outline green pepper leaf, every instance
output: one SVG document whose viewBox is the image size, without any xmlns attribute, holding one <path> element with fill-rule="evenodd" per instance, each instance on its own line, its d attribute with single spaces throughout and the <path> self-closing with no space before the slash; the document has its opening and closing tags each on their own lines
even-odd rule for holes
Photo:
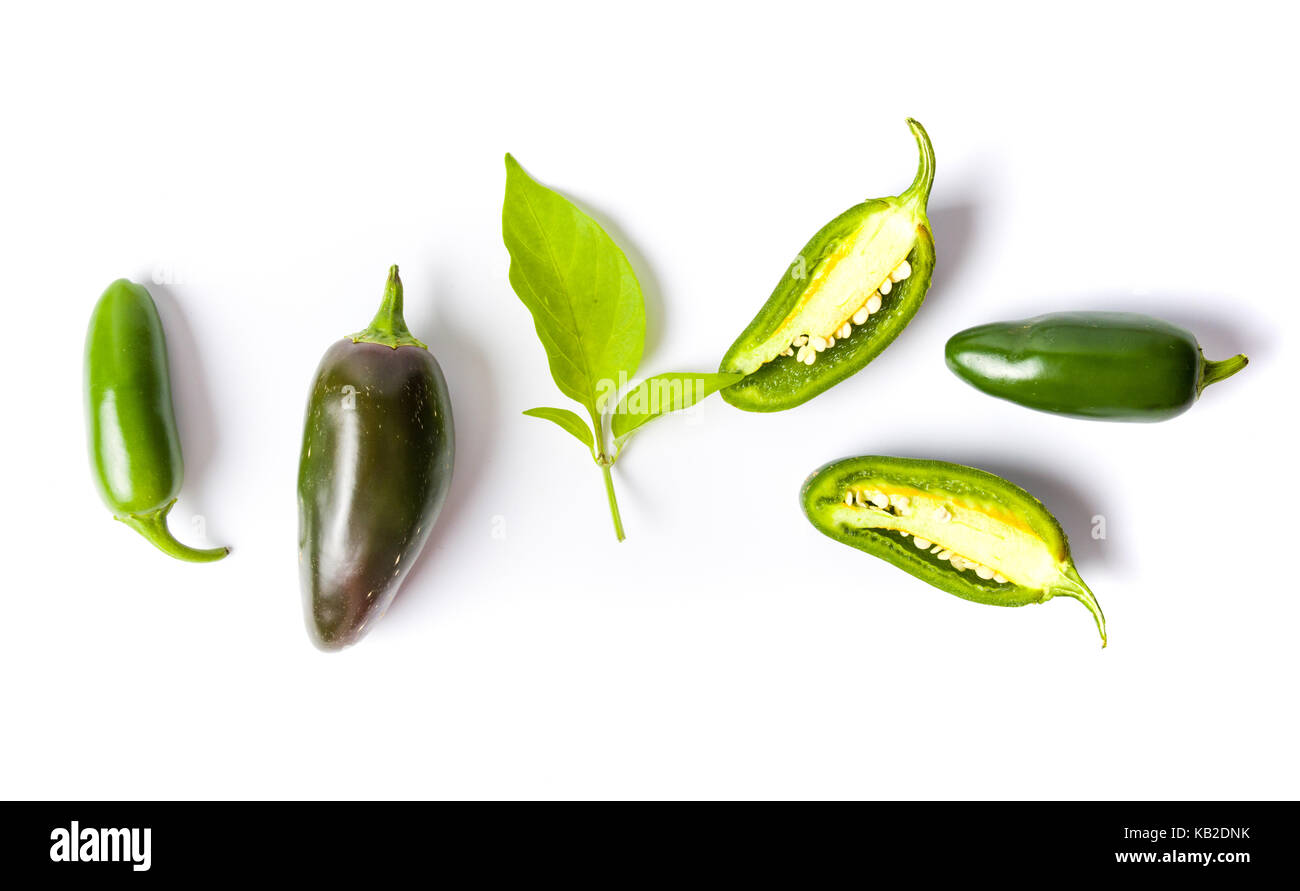
<svg viewBox="0 0 1300 891">
<path fill-rule="evenodd" d="M 621 442 L 632 432 L 649 421 L 664 414 L 693 406 L 709 395 L 742 379 L 745 375 L 737 373 L 664 373 L 644 380 L 625 395 L 615 408 L 610 428 L 616 440 Z"/>
<path fill-rule="evenodd" d="M 598 223 L 562 196 L 534 181 L 510 154 L 506 155 L 507 180 L 502 220 L 504 241 L 511 258 L 509 277 L 513 289 L 531 313 L 555 383 L 564 394 L 586 407 L 595 424 L 620 384 L 636 371 L 645 345 L 645 310 L 641 289 L 627 257 Z"/>
<path fill-rule="evenodd" d="M 582 442 L 594 452 L 594 438 L 590 427 L 575 413 L 567 409 L 547 407 L 539 407 L 524 411 L 523 415 L 549 420 L 567 431 Z"/>
</svg>

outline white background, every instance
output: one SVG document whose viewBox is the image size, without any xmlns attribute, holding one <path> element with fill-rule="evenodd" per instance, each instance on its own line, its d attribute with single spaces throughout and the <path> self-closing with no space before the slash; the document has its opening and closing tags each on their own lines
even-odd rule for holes
<svg viewBox="0 0 1300 891">
<path fill-rule="evenodd" d="M 253 5 L 7 8 L 0 23 L 0 240 L 4 279 L 4 641 L 0 648 L 0 792 L 6 797 L 472 797 L 1297 798 L 1297 498 L 1294 485 L 1297 163 L 1295 18 L 1282 4 L 919 5 L 753 4 L 357 6 L 351 10 Z M 929 127 L 939 163 L 930 209 L 940 263 L 927 303 L 901 338 L 866 371 L 795 411 L 746 415 L 716 399 L 642 432 L 614 470 L 629 540 L 615 544 L 598 471 L 572 438 L 521 410 L 566 403 L 552 385 L 527 313 L 509 288 L 500 229 L 504 152 L 594 213 L 629 254 L 645 291 L 650 334 L 641 372 L 712 369 L 810 234 L 859 199 L 900 192 L 916 170 L 907 114 Z M 308 382 L 326 346 L 369 322 L 392 262 L 402 265 L 410 327 L 439 357 L 453 395 L 459 449 L 451 496 L 428 547 L 387 618 L 355 649 L 329 656 L 312 649 L 302 626 L 296 564 L 295 472 Z M 1025 485 L 1059 515 L 1112 632 L 1104 652 L 1087 611 L 1069 599 L 1011 611 L 965 603 L 815 532 L 796 506 L 800 481 L 824 461 L 862 452 L 933 457 L 975 464 Z M 1247 351 L 1252 364 L 1182 417 L 1156 426 L 1090 423 L 1031 412 L 981 395 L 945 370 L 943 341 L 968 324 L 1082 307 L 1148 311 L 1192 328 L 1213 359 Z M 149 283 L 165 321 L 188 474 L 173 526 L 190 543 L 194 515 L 234 554 L 215 566 L 172 562 L 110 517 L 93 490 L 82 437 L 81 355 L 85 321 L 98 294 L 117 276 Z"/>
</svg>

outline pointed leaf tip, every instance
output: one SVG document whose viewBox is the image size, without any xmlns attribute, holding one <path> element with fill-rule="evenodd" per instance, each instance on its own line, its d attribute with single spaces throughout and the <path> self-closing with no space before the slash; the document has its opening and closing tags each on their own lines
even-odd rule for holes
<svg viewBox="0 0 1300 891">
<path fill-rule="evenodd" d="M 540 418 L 550 421 L 568 432 L 594 452 L 595 448 L 595 440 L 592 431 L 582 419 L 575 413 L 566 409 L 546 407 L 538 407 L 521 412 L 527 416 Z"/>
</svg>

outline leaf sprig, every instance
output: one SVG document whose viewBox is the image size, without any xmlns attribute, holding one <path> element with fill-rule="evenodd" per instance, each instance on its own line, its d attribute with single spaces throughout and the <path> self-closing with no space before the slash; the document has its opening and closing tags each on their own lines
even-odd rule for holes
<svg viewBox="0 0 1300 891">
<path fill-rule="evenodd" d="M 741 379 L 741 374 L 671 372 L 652 377 L 629 389 L 611 410 L 610 403 L 619 394 L 620 386 L 635 374 L 643 353 L 646 329 L 644 300 L 637 278 L 623 251 L 596 221 L 562 196 L 532 179 L 509 153 L 505 159 L 507 176 L 503 216 L 503 238 L 511 259 L 509 277 L 513 289 L 529 311 L 547 356 L 552 378 L 562 393 L 585 409 L 591 425 L 575 412 L 564 408 L 542 407 L 530 409 L 523 414 L 551 421 L 586 445 L 603 474 L 616 536 L 621 541 L 625 538 L 610 471 L 630 435 L 653 418 L 690 406 L 714 392 Z M 614 447 L 606 449 L 606 419 Z"/>
</svg>

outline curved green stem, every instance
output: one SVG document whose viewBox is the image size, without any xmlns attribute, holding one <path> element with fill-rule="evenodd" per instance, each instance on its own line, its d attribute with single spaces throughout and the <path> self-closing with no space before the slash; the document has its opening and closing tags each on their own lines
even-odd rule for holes
<svg viewBox="0 0 1300 891">
<path fill-rule="evenodd" d="M 1217 361 L 1203 360 L 1197 391 L 1198 396 L 1209 385 L 1227 379 L 1246 367 L 1248 360 L 1245 354 L 1239 354 L 1228 359 Z"/>
<path fill-rule="evenodd" d="M 932 144 L 924 127 L 916 119 L 908 118 L 907 122 L 916 140 L 920 154 L 917 173 L 913 183 L 898 197 L 918 204 L 923 210 L 927 205 L 935 173 L 935 158 Z"/>
<path fill-rule="evenodd" d="M 426 345 L 414 337 L 410 332 L 404 320 L 403 309 L 403 288 L 398 272 L 398 265 L 392 265 L 390 269 L 380 308 L 367 329 L 349 336 L 353 342 L 365 342 L 385 345 L 395 349 L 400 346 L 415 346 L 427 349 Z"/>
<path fill-rule="evenodd" d="M 175 503 L 174 499 L 163 508 L 150 514 L 124 516 L 115 518 L 134 529 L 163 552 L 179 560 L 200 563 L 217 561 L 228 555 L 230 549 L 226 547 L 207 549 L 196 549 L 183 544 L 174 538 L 167 525 L 166 518 Z"/>
<path fill-rule="evenodd" d="M 1101 636 L 1103 649 L 1107 644 L 1107 637 L 1105 627 L 1105 619 L 1099 604 L 1092 593 L 1071 565 L 1062 570 L 1062 581 L 1051 588 L 1052 596 L 1063 595 L 1071 597 L 1081 602 L 1090 612 L 1093 616 Z"/>
</svg>

